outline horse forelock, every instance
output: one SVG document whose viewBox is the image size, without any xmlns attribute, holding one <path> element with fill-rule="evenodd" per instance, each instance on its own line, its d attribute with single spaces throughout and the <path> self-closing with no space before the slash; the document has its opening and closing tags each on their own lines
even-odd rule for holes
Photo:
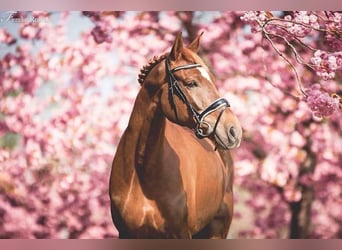
<svg viewBox="0 0 342 250">
<path fill-rule="evenodd" d="M 201 64 L 201 66 L 207 69 L 208 69 L 207 66 L 200 56 L 196 53 L 192 51 L 189 49 L 184 49 L 182 53 L 183 59 L 190 63 L 196 63 Z"/>
<path fill-rule="evenodd" d="M 192 62 L 190 63 L 194 63 L 200 58 L 195 54 L 197 53 L 195 53 L 190 50 L 185 48 L 186 49 L 183 49 L 182 53 L 182 57 L 187 61 Z"/>
</svg>

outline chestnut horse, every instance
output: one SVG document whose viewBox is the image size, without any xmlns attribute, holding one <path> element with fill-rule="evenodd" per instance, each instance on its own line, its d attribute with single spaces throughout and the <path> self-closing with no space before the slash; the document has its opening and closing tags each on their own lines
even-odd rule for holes
<svg viewBox="0 0 342 250">
<path fill-rule="evenodd" d="M 231 155 L 229 150 L 239 146 L 242 134 L 240 123 L 231 110 L 227 100 L 219 97 L 218 92 L 214 85 L 214 78 L 198 54 L 200 35 L 186 48 L 183 44 L 181 32 L 176 38 L 170 52 L 154 58 L 142 69 L 138 79 L 141 84 L 128 125 L 120 141 L 113 161 L 109 191 L 111 202 L 112 219 L 119 232 L 119 238 L 226 238 L 232 218 L 233 208 L 233 164 Z"/>
</svg>

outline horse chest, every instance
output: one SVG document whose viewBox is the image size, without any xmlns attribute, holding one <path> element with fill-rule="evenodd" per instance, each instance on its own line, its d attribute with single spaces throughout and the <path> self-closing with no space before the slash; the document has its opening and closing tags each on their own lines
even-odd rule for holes
<svg viewBox="0 0 342 250">
<path fill-rule="evenodd" d="M 169 124 L 167 131 L 168 145 L 165 147 L 167 152 L 165 162 L 170 163 L 164 168 L 175 173 L 178 171 L 177 179 L 179 184 L 185 192 L 186 200 L 187 218 L 189 227 L 195 231 L 200 228 L 213 218 L 223 201 L 223 197 L 226 191 L 227 179 L 227 167 L 218 152 L 214 150 L 214 145 L 208 140 L 199 140 L 183 128 Z"/>
<path fill-rule="evenodd" d="M 194 180 L 194 185 L 191 187 L 189 187 L 188 195 L 188 199 L 189 219 L 194 224 L 198 226 L 205 223 L 212 218 L 219 208 L 222 203 L 225 190 L 226 179 L 223 167 L 219 165 L 213 164 L 206 164 L 202 166 L 202 168 L 198 166 L 199 171 L 196 171 L 196 175 L 193 176 Z M 205 169 L 209 169 L 212 171 L 201 171 Z"/>
</svg>

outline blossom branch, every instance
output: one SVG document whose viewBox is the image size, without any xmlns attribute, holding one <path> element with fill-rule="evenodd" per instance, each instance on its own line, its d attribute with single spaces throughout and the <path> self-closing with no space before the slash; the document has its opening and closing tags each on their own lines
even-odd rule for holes
<svg viewBox="0 0 342 250">
<path fill-rule="evenodd" d="M 284 59 L 289 65 L 292 69 L 295 75 L 296 79 L 298 83 L 299 88 L 303 95 L 306 96 L 306 94 L 304 90 L 303 89 L 300 78 L 297 71 L 295 67 L 289 59 L 281 52 L 280 51 L 276 46 L 273 41 L 270 37 L 268 32 L 266 31 L 264 31 L 265 38 L 269 41 L 274 50 L 276 51 L 278 55 Z M 264 64 L 265 72 L 267 72 L 267 67 L 265 63 Z M 295 54 L 298 54 L 295 49 L 294 48 Z M 286 40 L 285 37 L 284 39 Z M 264 30 L 264 27 L 263 28 Z"/>
<path fill-rule="evenodd" d="M 318 88 L 317 85 L 312 84 L 308 88 L 304 89 L 301 78 L 296 67 L 288 56 L 285 55 L 279 48 L 276 43 L 282 43 L 291 50 L 297 63 L 311 70 L 324 80 L 328 80 L 333 79 L 342 68 L 342 14 L 337 12 L 324 12 L 325 18 L 314 12 L 301 11 L 286 15 L 282 18 L 273 16 L 272 12 L 254 11 L 244 13 L 241 19 L 251 24 L 253 30 L 262 34 L 262 37 L 268 41 L 273 49 L 292 69 L 296 78 L 299 89 L 303 96 L 303 100 L 307 102 L 314 114 L 318 116 L 325 116 L 330 115 L 341 108 L 341 97 L 334 93 L 329 96 L 322 88 Z M 310 42 L 314 43 L 319 37 L 324 38 L 327 42 L 323 51 L 310 45 Z M 313 52 L 313 56 L 309 62 L 302 57 L 309 54 Z M 314 96 L 308 96 L 310 92 Z M 304 43 L 304 38 L 308 41 Z M 264 65 L 265 71 L 268 70 Z M 325 108 L 329 107 L 330 111 Z M 300 51 L 298 49 L 305 49 Z"/>
</svg>

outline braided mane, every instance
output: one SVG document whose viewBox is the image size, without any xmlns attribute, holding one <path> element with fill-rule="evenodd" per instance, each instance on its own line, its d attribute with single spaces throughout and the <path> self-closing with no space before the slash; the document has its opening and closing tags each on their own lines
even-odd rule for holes
<svg viewBox="0 0 342 250">
<path fill-rule="evenodd" d="M 168 53 L 166 53 L 159 56 L 155 56 L 149 60 L 147 64 L 143 66 L 140 70 L 140 74 L 138 76 L 138 82 L 139 82 L 141 86 L 142 84 L 145 80 L 147 76 L 154 66 L 163 60 L 167 57 Z"/>
</svg>

